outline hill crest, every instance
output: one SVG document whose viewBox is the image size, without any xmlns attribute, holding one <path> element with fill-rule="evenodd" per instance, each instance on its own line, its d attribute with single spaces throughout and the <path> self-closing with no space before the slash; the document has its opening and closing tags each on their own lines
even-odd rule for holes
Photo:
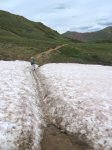
<svg viewBox="0 0 112 150">
<path fill-rule="evenodd" d="M 81 41 L 86 42 L 93 42 L 108 41 L 112 41 L 112 26 L 108 26 L 110 27 L 107 27 L 101 30 L 94 32 L 88 32 L 84 33 L 68 31 L 63 34 L 63 36 L 68 38 Z"/>
</svg>

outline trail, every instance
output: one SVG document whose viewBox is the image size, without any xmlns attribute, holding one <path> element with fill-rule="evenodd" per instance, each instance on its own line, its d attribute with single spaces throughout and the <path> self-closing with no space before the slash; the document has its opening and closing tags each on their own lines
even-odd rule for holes
<svg viewBox="0 0 112 150">
<path fill-rule="evenodd" d="M 36 55 L 35 58 L 39 60 L 40 59 L 44 57 L 45 58 L 47 58 L 52 52 L 57 51 L 61 48 L 66 46 L 67 45 L 69 44 L 64 44 L 62 45 L 56 46 L 55 48 L 51 48 L 46 51 Z"/>
<path fill-rule="evenodd" d="M 43 129 L 43 135 L 41 143 L 41 150 L 57 150 L 55 149 L 62 150 L 91 150 L 91 149 L 86 143 L 80 142 L 79 142 L 77 138 L 74 137 L 74 136 L 67 133 L 66 133 L 55 125 L 49 120 L 49 118 L 48 114 L 46 110 L 46 106 L 44 102 L 48 95 L 45 92 L 41 84 L 39 70 L 39 68 L 37 68 L 36 71 L 33 71 L 32 74 L 36 82 L 38 94 L 39 98 L 38 96 L 40 102 L 42 111 L 44 115 L 43 117 L 46 124 Z M 58 144 L 57 142 L 58 140 Z"/>
</svg>

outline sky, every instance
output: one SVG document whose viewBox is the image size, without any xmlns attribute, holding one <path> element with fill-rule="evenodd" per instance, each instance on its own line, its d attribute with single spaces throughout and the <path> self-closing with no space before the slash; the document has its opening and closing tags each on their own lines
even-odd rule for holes
<svg viewBox="0 0 112 150">
<path fill-rule="evenodd" d="M 3 10 L 8 11 L 15 14 L 21 15 L 33 21 L 37 22 L 41 22 L 55 30 L 56 30 L 61 33 L 68 31 L 87 32 L 91 32 L 99 30 L 104 28 L 108 26 L 112 26 L 112 0 L 0 0 L 0 10 Z"/>
</svg>

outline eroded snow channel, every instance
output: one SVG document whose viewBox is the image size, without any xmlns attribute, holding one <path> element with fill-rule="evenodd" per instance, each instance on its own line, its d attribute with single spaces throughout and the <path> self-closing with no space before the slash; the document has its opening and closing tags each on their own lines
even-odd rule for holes
<svg viewBox="0 0 112 150">
<path fill-rule="evenodd" d="M 90 145 L 93 149 L 98 150 L 112 150 L 112 67 L 107 66 L 93 65 L 70 64 L 49 64 L 41 67 L 38 73 L 39 80 L 43 89 L 43 95 L 44 99 L 43 100 L 45 109 L 47 116 L 52 123 L 69 133 L 72 134 L 80 140 L 78 141 L 84 141 Z"/>
<path fill-rule="evenodd" d="M 21 149 L 28 150 L 39 150 L 40 148 L 41 133 L 42 133 L 41 129 L 42 121 L 42 113 L 40 108 L 39 105 L 38 93 L 36 88 L 36 84 L 34 79 L 31 73 L 30 63 L 26 62 L 17 61 L 11 62 L 0 61 L 0 150 L 17 150 Z"/>
</svg>

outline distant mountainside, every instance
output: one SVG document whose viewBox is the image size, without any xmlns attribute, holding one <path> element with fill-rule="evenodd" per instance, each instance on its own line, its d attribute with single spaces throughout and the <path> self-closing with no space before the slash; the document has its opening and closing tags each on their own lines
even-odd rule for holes
<svg viewBox="0 0 112 150">
<path fill-rule="evenodd" d="M 74 32 L 68 31 L 63 34 L 63 36 L 68 38 L 81 41 L 86 42 L 112 42 L 112 27 L 108 27 L 104 29 L 96 32 L 92 32 L 84 33 Z"/>
</svg>

